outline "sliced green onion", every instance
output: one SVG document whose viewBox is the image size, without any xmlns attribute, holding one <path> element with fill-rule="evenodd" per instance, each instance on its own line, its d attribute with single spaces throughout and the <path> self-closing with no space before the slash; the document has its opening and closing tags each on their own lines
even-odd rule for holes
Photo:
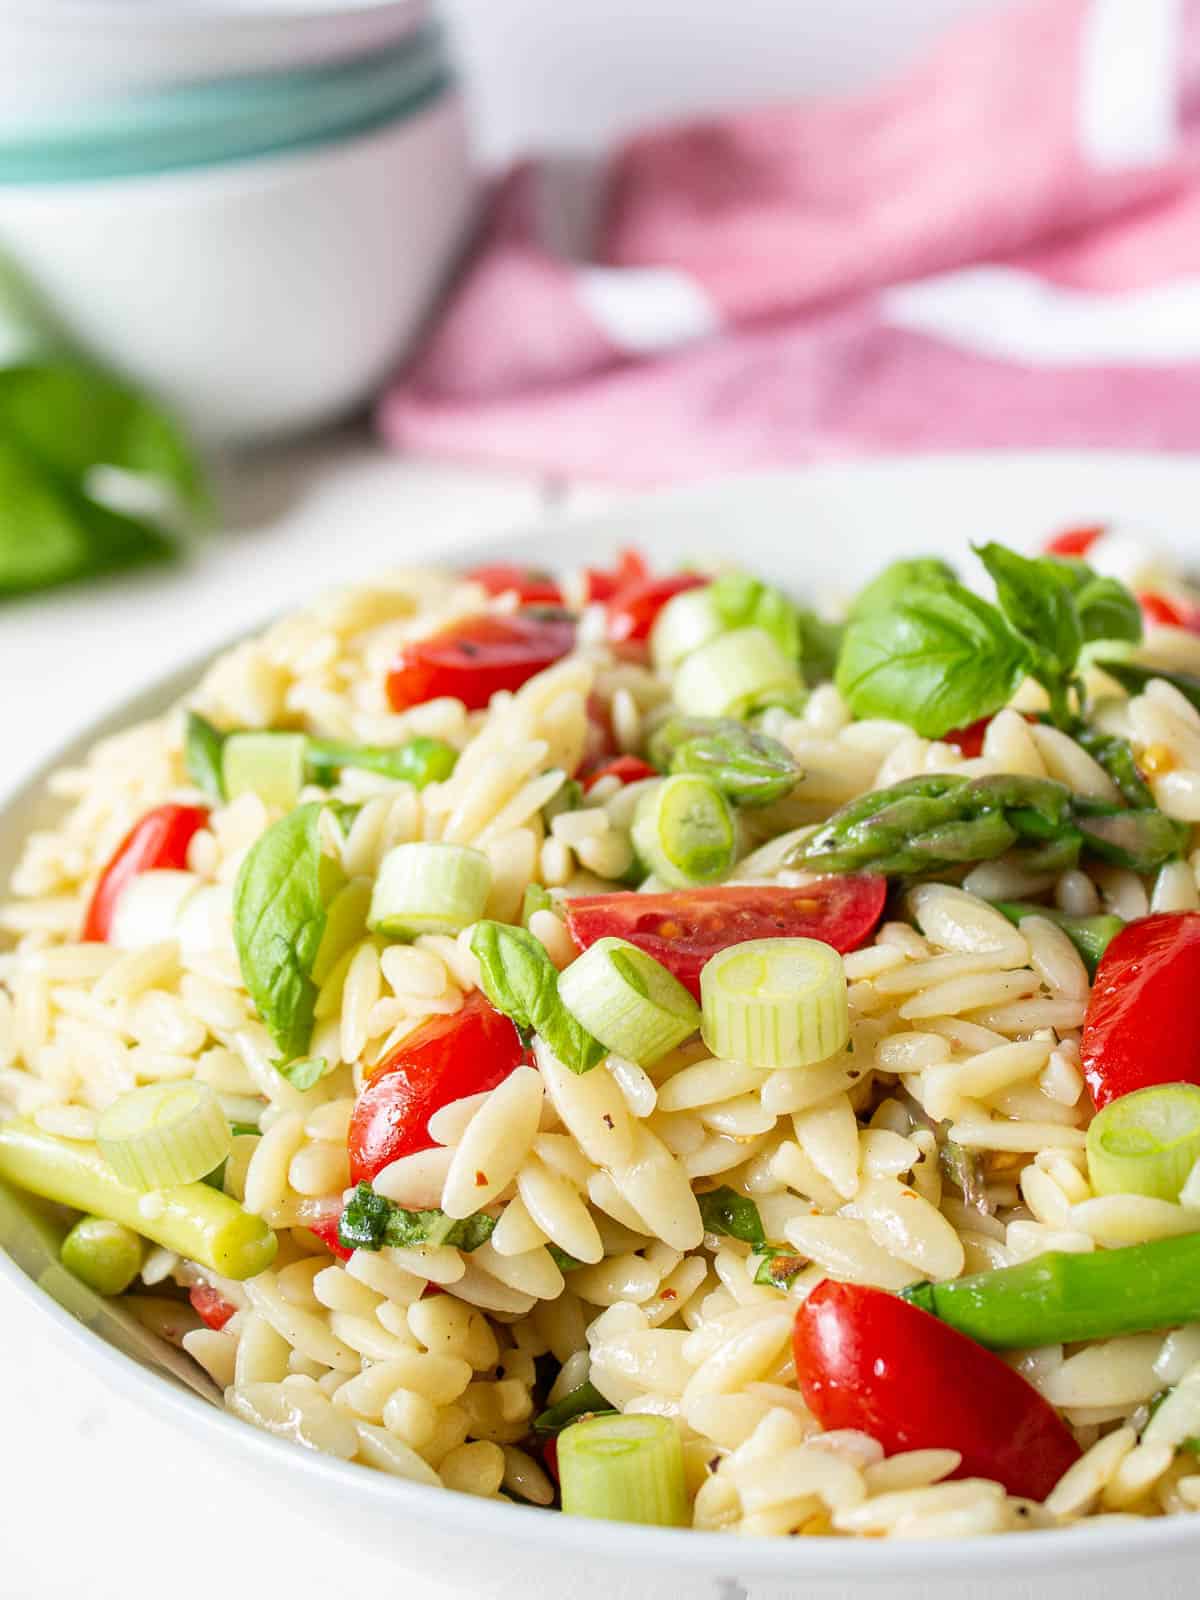
<svg viewBox="0 0 1200 1600">
<path fill-rule="evenodd" d="M 682 1526 L 689 1520 L 681 1439 L 675 1424 L 666 1418 L 652 1415 L 630 1414 L 592 1417 L 567 1427 L 558 1437 L 558 1463 L 564 1512 L 572 1515 L 646 1525 Z"/>
<path fill-rule="evenodd" d="M 298 801 L 305 777 L 306 736 L 297 733 L 248 732 L 232 734 L 225 741 L 222 759 L 222 775 L 225 792 L 231 802 L 247 791 L 256 793 L 264 804 L 287 811 L 293 809 Z"/>
<path fill-rule="evenodd" d="M 383 857 L 370 903 L 368 927 L 390 938 L 411 938 L 421 934 L 455 934 L 482 917 L 493 880 L 489 861 L 482 852 L 459 845 L 415 842 L 396 846 Z"/>
<path fill-rule="evenodd" d="M 355 877 L 346 882 L 334 895 L 328 906 L 325 927 L 312 969 L 312 981 L 319 987 L 325 983 L 340 959 L 367 933 L 367 922 L 374 885 L 368 877 Z"/>
<path fill-rule="evenodd" d="M 643 1066 L 650 1066 L 700 1028 L 700 1009 L 689 992 L 664 966 L 629 942 L 614 936 L 599 939 L 559 975 L 559 998 L 576 1019 L 608 1049 Z"/>
<path fill-rule="evenodd" d="M 730 946 L 714 955 L 701 970 L 703 1039 L 715 1056 L 764 1068 L 797 1068 L 825 1060 L 844 1047 L 849 1037 L 847 987 L 842 957 L 828 945 L 801 937 L 751 941 Z"/>
<path fill-rule="evenodd" d="M 135 1232 L 119 1223 L 101 1217 L 85 1216 L 74 1225 L 62 1243 L 59 1255 L 63 1265 L 76 1277 L 102 1295 L 113 1296 L 123 1293 L 141 1270 L 145 1253 L 144 1241 Z"/>
<path fill-rule="evenodd" d="M 1110 1103 L 1094 1117 L 1087 1134 L 1088 1163 L 1092 1186 L 1098 1194 L 1131 1193 L 1175 1202 L 1200 1153 L 1200 1087 L 1184 1083 L 1153 1086 L 1124 1096 Z"/>
<path fill-rule="evenodd" d="M 205 1085 L 191 1080 L 153 1084 L 123 1094 L 102 1112 L 97 1125 L 97 1144 L 119 1179 L 131 1187 L 150 1190 L 196 1182 L 228 1156 L 232 1140 L 228 1122 L 215 1093 Z"/>
<path fill-rule="evenodd" d="M 658 672 L 669 672 L 695 650 L 702 647 L 723 632 L 726 626 L 714 601 L 713 588 L 709 586 L 686 591 L 673 597 L 660 611 L 651 630 L 649 644 L 652 660 Z"/>
<path fill-rule="evenodd" d="M 730 870 L 737 856 L 737 827 L 732 809 L 719 788 L 708 779 L 692 774 L 680 774 L 647 786 L 637 802 L 631 832 L 635 850 L 646 868 L 671 887 L 684 887 L 716 881 Z"/>
<path fill-rule="evenodd" d="M 242 1280 L 267 1269 L 277 1252 L 276 1235 L 260 1217 L 248 1213 L 234 1199 L 201 1182 L 165 1188 L 150 1194 L 121 1182 L 96 1146 L 49 1135 L 24 1118 L 0 1124 L 0 1177 L 18 1188 L 75 1209 L 117 1222 L 224 1277 Z"/>
<path fill-rule="evenodd" d="M 678 706 L 686 715 L 714 717 L 740 715 L 749 707 L 763 703 L 766 697 L 803 690 L 796 666 L 766 631 L 750 626 L 722 634 L 690 654 L 677 669 L 673 693 Z"/>
<path fill-rule="evenodd" d="M 311 737 L 306 739 L 306 758 L 318 782 L 328 783 L 339 770 L 353 768 L 371 771 L 385 777 L 408 782 L 420 789 L 435 781 L 443 781 L 451 775 L 458 758 L 458 751 L 445 741 L 425 736 L 418 736 L 396 747 L 351 744 Z"/>
</svg>

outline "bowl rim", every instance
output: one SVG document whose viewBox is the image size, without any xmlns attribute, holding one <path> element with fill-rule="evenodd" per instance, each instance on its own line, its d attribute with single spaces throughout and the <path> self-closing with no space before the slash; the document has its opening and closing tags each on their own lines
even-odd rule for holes
<svg viewBox="0 0 1200 1600">
<path fill-rule="evenodd" d="M 805 1578 L 868 1582 L 983 1575 L 1002 1569 L 1005 1576 L 1033 1578 L 1105 1560 L 1126 1563 L 1200 1550 L 1200 1517 L 1181 1514 L 1087 1527 L 1087 1521 L 1062 1529 L 941 1539 L 747 1538 L 732 1533 L 620 1524 L 621 1561 L 716 1578 L 718 1574 L 799 1584 Z M 201 1434 L 214 1449 L 234 1447 L 243 1459 L 312 1483 L 386 1512 L 404 1512 L 456 1540 L 471 1532 L 502 1545 L 520 1543 L 565 1558 L 613 1558 L 617 1524 L 501 1501 L 490 1501 L 412 1482 L 304 1448 L 248 1424 L 114 1347 L 65 1309 L 0 1247 L 0 1280 L 45 1312 L 60 1341 L 145 1409 L 166 1414 L 185 1433 Z M 185 691 L 215 658 L 276 620 L 279 612 L 269 612 L 258 621 L 173 667 L 71 733 L 11 788 L 0 786 L 0 828 L 22 807 L 44 797 L 49 775 L 99 740 L 143 717 L 159 714 Z M 454 543 L 449 564 L 465 565 L 490 552 L 520 559 L 522 543 L 536 545 L 557 527 L 592 528 L 618 546 L 625 516 L 645 510 L 647 501 L 693 503 L 713 485 L 691 485 L 632 498 L 607 511 L 553 512 Z M 743 474 L 721 481 L 725 493 L 809 478 L 812 471 Z M 1028 459 L 1041 452 L 968 452 L 969 460 Z M 859 467 L 894 469 L 904 457 L 871 457 Z M 1147 460 L 1142 452 L 1103 452 L 1130 462 Z M 924 465 L 948 459 L 938 454 L 917 457 Z M 422 557 L 438 559 L 432 546 Z"/>
</svg>

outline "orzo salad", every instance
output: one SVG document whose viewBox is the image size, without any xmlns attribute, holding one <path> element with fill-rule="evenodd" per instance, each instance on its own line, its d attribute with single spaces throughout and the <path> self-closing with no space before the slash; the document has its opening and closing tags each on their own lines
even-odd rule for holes
<svg viewBox="0 0 1200 1600">
<path fill-rule="evenodd" d="M 640 554 L 558 576 L 513 565 L 400 573 L 330 597 L 222 656 L 182 706 L 106 741 L 50 784 L 66 815 L 28 840 L 0 924 L 0 1179 L 54 1207 L 67 1269 L 188 1354 L 236 1417 L 300 1444 L 411 1481 L 598 1518 L 765 1535 L 950 1537 L 1200 1509 L 1200 767 L 1200 601 L 1169 566 L 1116 529 L 1062 533 L 1036 557 L 988 543 L 952 567 L 926 556 L 895 562 L 830 617 L 740 569 L 654 573 Z"/>
</svg>

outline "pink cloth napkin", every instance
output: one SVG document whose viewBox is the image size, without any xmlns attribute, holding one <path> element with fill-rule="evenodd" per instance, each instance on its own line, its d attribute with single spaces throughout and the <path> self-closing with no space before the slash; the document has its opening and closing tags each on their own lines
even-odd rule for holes
<svg viewBox="0 0 1200 1600">
<path fill-rule="evenodd" d="M 640 484 L 873 451 L 1084 445 L 1200 449 L 1200 0 L 1039 0 L 962 26 L 910 74 L 863 95 L 707 118 L 635 137 L 596 170 L 539 161 L 520 165 L 497 182 L 479 240 L 424 347 L 380 403 L 380 427 L 394 445 L 469 460 Z"/>
</svg>

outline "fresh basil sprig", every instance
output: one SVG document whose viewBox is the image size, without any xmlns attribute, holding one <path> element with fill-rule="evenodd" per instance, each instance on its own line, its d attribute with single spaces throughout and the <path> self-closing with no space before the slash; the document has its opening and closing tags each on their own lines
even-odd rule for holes
<svg viewBox="0 0 1200 1600">
<path fill-rule="evenodd" d="M 607 1053 L 603 1045 L 574 1018 L 559 998 L 557 970 L 541 943 L 525 929 L 485 919 L 475 925 L 470 946 L 479 963 L 482 989 L 493 1006 L 511 1018 L 520 1030 L 539 1034 L 564 1066 L 580 1075 L 594 1067 Z"/>
<path fill-rule="evenodd" d="M 311 1038 L 317 989 L 311 975 L 325 929 L 327 906 L 336 886 L 337 870 L 332 860 L 323 856 L 319 830 L 322 803 L 314 802 L 300 806 L 269 827 L 247 854 L 235 882 L 233 915 L 235 942 L 244 983 L 285 1062 L 304 1056 Z"/>
<path fill-rule="evenodd" d="M 439 1209 L 407 1210 L 379 1195 L 369 1183 L 362 1182 L 356 1188 L 339 1221 L 339 1241 L 344 1248 L 377 1251 L 386 1246 L 401 1248 L 449 1246 L 469 1254 L 490 1238 L 498 1219 L 484 1211 L 463 1219 L 452 1219 Z"/>
<path fill-rule="evenodd" d="M 838 688 L 857 716 L 901 720 L 932 739 L 992 714 L 1007 703 L 1025 675 L 1033 676 L 1048 692 L 1052 721 L 1069 728 L 1084 707 L 1080 671 L 1088 660 L 1139 642 L 1142 618 L 1135 598 L 1116 580 L 1099 576 L 1083 563 L 1050 557 L 1028 558 L 995 542 L 976 549 L 997 588 L 997 604 L 990 604 L 962 586 L 944 562 L 923 560 L 896 563 L 864 590 L 853 604 L 836 674 Z"/>
</svg>

